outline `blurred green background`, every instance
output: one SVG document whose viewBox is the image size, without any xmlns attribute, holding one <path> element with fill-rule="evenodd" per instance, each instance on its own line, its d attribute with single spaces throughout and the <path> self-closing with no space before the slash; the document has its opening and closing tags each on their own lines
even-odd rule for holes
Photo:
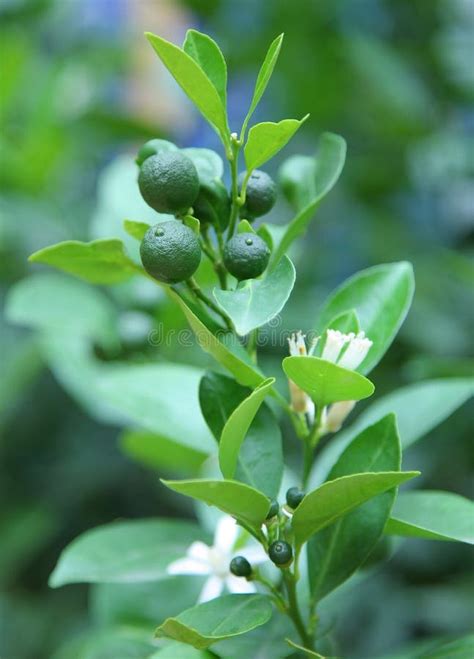
<svg viewBox="0 0 474 659">
<path fill-rule="evenodd" d="M 221 44 L 230 68 L 229 104 L 232 128 L 236 130 L 245 114 L 258 67 L 272 38 L 284 30 L 284 45 L 274 77 L 254 121 L 311 115 L 288 149 L 267 168 L 275 176 L 282 159 L 293 153 L 313 154 L 321 131 L 341 133 L 348 141 L 348 161 L 341 180 L 292 254 L 300 277 L 284 316 L 285 328 L 310 330 L 319 305 L 334 286 L 356 270 L 376 263 L 408 259 L 414 263 L 417 287 L 413 308 L 394 346 L 373 375 L 379 394 L 418 379 L 472 374 L 472 317 L 474 185 L 474 68 L 472 64 L 474 2 L 469 0 L 149 0 L 0 0 L 1 113 L 0 162 L 0 299 L 25 276 L 47 271 L 26 263 L 29 253 L 59 240 L 123 235 L 122 219 L 151 220 L 154 214 L 136 197 L 132 154 L 149 137 L 166 137 L 181 146 L 209 146 L 219 151 L 218 141 L 157 60 L 142 34 L 147 29 L 180 44 L 188 26 L 208 32 Z M 4 659 L 47 659 L 63 643 L 92 624 L 87 611 L 89 589 L 78 585 L 50 591 L 46 582 L 62 548 L 82 531 L 117 518 L 181 514 L 181 502 L 158 487 L 157 474 L 122 454 L 117 441 L 121 421 L 88 393 L 83 336 L 96 340 L 96 354 L 104 360 L 176 360 L 207 366 L 210 362 L 194 347 L 150 346 L 147 333 L 160 322 L 169 328 L 186 326 L 179 312 L 145 282 L 98 290 L 88 300 L 87 318 L 72 308 L 70 327 L 36 317 L 36 332 L 1 319 L 0 432 L 0 658 Z M 390 562 L 340 601 L 334 623 L 341 654 L 352 657 L 375 657 L 426 637 L 464 633 L 473 623 L 472 555 L 463 545 L 407 541 Z M 468 408 L 463 408 L 411 451 L 404 465 L 422 470 L 422 485 L 472 495 L 473 460 Z M 94 336 L 95 314 L 105 314 L 112 328 L 109 336 Z M 281 200 L 269 218 L 276 223 L 290 220 L 290 210 Z M 61 286 L 65 277 L 50 273 L 51 280 L 37 279 L 40 298 L 45 284 Z M 87 285 L 71 286 L 71 299 L 82 296 Z M 264 357 L 270 363 L 279 356 L 268 352 Z"/>
</svg>

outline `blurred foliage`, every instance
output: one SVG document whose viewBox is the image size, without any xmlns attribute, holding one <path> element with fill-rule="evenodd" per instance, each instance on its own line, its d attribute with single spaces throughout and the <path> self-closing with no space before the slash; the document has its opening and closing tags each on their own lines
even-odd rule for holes
<svg viewBox="0 0 474 659">
<path fill-rule="evenodd" d="M 216 147 L 215 137 L 200 118 L 191 114 L 181 94 L 167 81 L 147 75 L 142 32 L 147 29 L 178 38 L 192 25 L 218 37 L 231 67 L 229 101 L 233 126 L 245 115 L 257 66 L 269 42 L 280 31 L 287 33 L 278 69 L 254 121 L 285 117 L 312 114 L 286 153 L 312 154 L 318 135 L 325 129 L 344 135 L 349 145 L 348 163 L 341 182 L 294 253 L 300 280 L 284 318 L 284 327 L 310 329 L 324 295 L 346 275 L 374 263 L 407 259 L 414 263 L 417 285 L 415 304 L 396 344 L 374 374 L 379 394 L 401 384 L 428 377 L 472 374 L 472 267 L 474 143 L 473 71 L 470 55 L 474 25 L 474 4 L 468 0 L 344 0 L 318 2 L 314 0 L 214 0 L 182 2 L 118 0 L 0 0 L 0 121 L 0 296 L 32 270 L 25 259 L 32 251 L 62 239 L 120 235 L 123 218 L 148 221 L 151 211 L 137 198 L 131 161 L 125 153 L 150 137 L 171 134 L 180 144 Z M 180 514 L 179 501 L 156 488 L 156 474 L 132 462 L 117 448 L 118 420 L 88 389 L 94 362 L 168 360 L 203 365 L 209 363 L 192 342 L 186 348 L 169 341 L 155 348 L 147 341 L 151 329 L 185 327 L 184 319 L 155 287 L 136 282 L 96 292 L 109 312 L 110 334 L 96 334 L 93 311 L 87 306 L 87 324 L 72 316 L 67 327 L 49 328 L 48 337 L 1 322 L 0 436 L 0 656 L 4 659 L 47 659 L 66 640 L 87 628 L 86 590 L 79 585 L 52 592 L 45 585 L 61 548 L 81 531 L 114 518 Z M 335 626 L 339 647 L 332 652 L 355 657 L 381 657 L 382 650 L 466 632 L 474 614 L 468 576 L 470 554 L 464 546 L 413 541 L 405 542 L 388 564 L 351 590 L 345 587 L 335 593 L 328 628 Z M 465 408 L 416 447 L 404 467 L 421 466 L 424 484 L 469 495 L 474 458 L 469 446 L 469 415 Z M 169 93 L 184 109 L 185 122 L 173 124 L 155 108 L 159 97 Z M 281 201 L 271 214 L 275 222 L 288 218 L 290 210 Z M 26 323 L 44 331 L 42 318 Z M 265 354 L 269 371 L 277 356 Z M 147 87 L 136 102 L 137 86 Z M 82 284 L 69 293 L 81 297 Z"/>
</svg>

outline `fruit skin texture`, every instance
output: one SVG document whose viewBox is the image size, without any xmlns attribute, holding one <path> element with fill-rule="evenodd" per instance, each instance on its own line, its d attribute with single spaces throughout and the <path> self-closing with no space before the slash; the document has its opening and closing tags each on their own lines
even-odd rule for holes
<svg viewBox="0 0 474 659">
<path fill-rule="evenodd" d="M 294 509 L 300 504 L 306 494 L 297 487 L 292 487 L 288 489 L 286 495 L 286 499 L 288 506 Z"/>
<path fill-rule="evenodd" d="M 269 212 L 275 204 L 277 195 L 277 188 L 276 184 L 273 180 L 267 173 L 260 170 L 254 170 L 250 176 L 247 184 L 244 210 L 250 218 L 254 218 L 259 217 Z M 245 171 L 239 175 L 239 192 L 246 174 Z"/>
<path fill-rule="evenodd" d="M 223 257 L 225 266 L 230 273 L 239 280 L 244 280 L 257 277 L 263 273 L 268 264 L 270 256 L 270 251 L 265 241 L 256 234 L 248 232 L 235 235 L 228 242 L 225 247 Z"/>
<path fill-rule="evenodd" d="M 250 564 L 246 558 L 242 556 L 237 556 L 232 559 L 229 566 L 230 572 L 236 576 L 241 577 L 249 577 L 252 572 L 252 568 Z"/>
<path fill-rule="evenodd" d="M 140 246 L 140 254 L 143 265 L 148 274 L 159 281 L 166 283 L 177 283 L 190 278 L 198 268 L 201 257 L 201 250 L 197 236 L 191 229 L 177 220 L 171 220 L 153 226 L 147 231 Z"/>
<path fill-rule="evenodd" d="M 190 158 L 178 151 L 161 151 L 157 154 L 148 157 L 141 166 L 138 178 L 139 189 L 145 202 L 155 210 L 162 213 L 178 214 L 186 211 L 192 206 L 199 192 L 199 182 L 197 170 Z"/>
<path fill-rule="evenodd" d="M 273 563 L 279 566 L 288 566 L 291 562 L 293 558 L 293 552 L 291 546 L 286 542 L 281 540 L 272 543 L 269 548 L 269 556 Z"/>
</svg>

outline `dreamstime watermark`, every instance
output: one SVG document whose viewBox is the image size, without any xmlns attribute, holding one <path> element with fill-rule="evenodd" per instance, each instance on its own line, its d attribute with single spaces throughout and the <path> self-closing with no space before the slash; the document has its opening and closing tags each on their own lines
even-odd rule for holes
<svg viewBox="0 0 474 659">
<path fill-rule="evenodd" d="M 217 341 L 230 348 L 237 345 L 241 346 L 249 336 L 245 337 L 240 337 L 226 329 L 219 329 L 213 333 L 206 329 L 194 331 L 190 329 L 168 329 L 160 322 L 148 335 L 148 343 L 153 347 L 178 345 L 184 347 L 192 347 L 196 342 L 204 349 L 210 349 Z M 278 314 L 266 324 L 259 329 L 256 339 L 256 345 L 260 348 L 287 348 L 288 340 L 297 332 L 282 327 L 282 317 Z M 305 336 L 309 346 L 320 335 L 315 331 L 308 331 Z"/>
</svg>

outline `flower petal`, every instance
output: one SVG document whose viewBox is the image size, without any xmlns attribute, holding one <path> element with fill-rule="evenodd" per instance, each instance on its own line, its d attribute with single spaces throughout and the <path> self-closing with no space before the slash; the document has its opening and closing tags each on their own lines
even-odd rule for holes
<svg viewBox="0 0 474 659">
<path fill-rule="evenodd" d="M 372 341 L 365 337 L 363 333 L 360 333 L 359 335 L 351 340 L 346 350 L 342 355 L 338 363 L 338 365 L 347 369 L 354 370 L 362 363 L 373 343 Z"/>
<path fill-rule="evenodd" d="M 202 542 L 200 541 L 194 541 L 190 546 L 187 551 L 187 556 L 190 558 L 200 562 L 208 564 L 210 560 L 210 556 L 211 548 Z"/>
<path fill-rule="evenodd" d="M 336 363 L 342 349 L 346 343 L 350 340 L 351 336 L 344 334 L 337 330 L 328 329 L 326 333 L 326 339 L 323 351 L 321 357 L 324 360 Z"/>
<path fill-rule="evenodd" d="M 211 573 L 211 569 L 210 565 L 190 558 L 181 558 L 169 564 L 166 570 L 168 574 L 186 574 L 207 575 Z"/>
<path fill-rule="evenodd" d="M 205 583 L 202 589 L 198 599 L 198 603 L 202 603 L 215 598 L 219 596 L 223 589 L 224 585 L 224 581 L 220 578 L 213 575 L 208 578 Z"/>
<path fill-rule="evenodd" d="M 355 406 L 355 401 L 341 401 L 335 403 L 331 406 L 327 415 L 323 422 L 324 429 L 330 432 L 335 432 L 340 429 L 344 421 Z"/>
<path fill-rule="evenodd" d="M 255 544 L 256 545 L 247 546 L 239 550 L 239 554 L 243 556 L 253 565 L 259 564 L 264 562 L 269 559 L 266 553 L 263 548 L 259 545 Z"/>
<path fill-rule="evenodd" d="M 254 584 L 241 577 L 237 577 L 233 575 L 230 575 L 225 582 L 227 588 L 230 593 L 251 593 L 256 592 L 256 588 Z"/>
<path fill-rule="evenodd" d="M 223 516 L 219 521 L 216 530 L 214 540 L 214 547 L 218 549 L 221 552 L 227 554 L 231 554 L 239 533 L 239 529 L 234 519 L 230 516 Z"/>
</svg>

